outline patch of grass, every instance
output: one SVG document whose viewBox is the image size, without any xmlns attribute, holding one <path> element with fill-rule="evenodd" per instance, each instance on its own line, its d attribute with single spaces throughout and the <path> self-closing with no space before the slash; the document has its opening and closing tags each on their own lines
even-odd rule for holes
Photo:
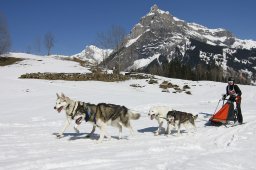
<svg viewBox="0 0 256 170">
<path fill-rule="evenodd" d="M 19 61 L 20 61 L 24 60 L 20 58 L 8 57 L 0 57 L 0 66 L 5 66 L 14 64 Z"/>
</svg>

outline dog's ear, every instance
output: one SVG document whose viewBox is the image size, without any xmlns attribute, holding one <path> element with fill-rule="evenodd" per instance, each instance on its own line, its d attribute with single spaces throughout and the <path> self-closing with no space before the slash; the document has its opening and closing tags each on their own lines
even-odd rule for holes
<svg viewBox="0 0 256 170">
<path fill-rule="evenodd" d="M 61 93 L 61 97 L 64 98 L 65 98 L 65 97 L 64 93 Z"/>
<path fill-rule="evenodd" d="M 174 111 L 173 109 L 171 112 L 171 115 L 175 117 L 176 113 L 175 109 Z"/>
<path fill-rule="evenodd" d="M 57 98 L 60 98 L 59 94 L 57 93 L 56 92 Z"/>
</svg>

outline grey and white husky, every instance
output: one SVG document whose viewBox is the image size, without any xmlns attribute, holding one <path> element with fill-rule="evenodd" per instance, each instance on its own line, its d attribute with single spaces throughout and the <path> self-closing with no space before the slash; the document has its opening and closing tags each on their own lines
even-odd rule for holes
<svg viewBox="0 0 256 170">
<path fill-rule="evenodd" d="M 75 118 L 77 126 L 73 127 L 78 133 L 78 127 L 80 123 L 84 120 L 93 123 L 93 127 L 91 133 L 87 136 L 90 137 L 95 131 L 97 126 L 100 130 L 100 136 L 97 142 L 101 142 L 105 136 L 109 139 L 111 139 L 106 130 L 106 127 L 109 125 L 119 128 L 119 139 L 121 138 L 122 130 L 122 126 L 129 128 L 131 134 L 134 134 L 130 121 L 131 119 L 136 120 L 140 118 L 140 114 L 130 110 L 124 106 L 117 105 L 113 104 L 99 103 L 98 105 L 83 102 L 71 100 L 70 98 L 66 96 L 62 92 L 61 97 L 58 93 L 57 95 L 56 106 L 53 108 L 60 112 L 65 109 L 67 119 L 65 125 L 61 131 L 56 137 L 63 137 L 63 133 L 70 124 L 70 121 Z"/>
<path fill-rule="evenodd" d="M 198 115 L 194 115 L 190 113 L 180 111 L 172 110 L 167 113 L 167 123 L 168 121 L 167 125 L 169 126 L 170 124 L 174 126 L 177 126 L 178 128 L 178 135 L 180 135 L 180 128 L 182 124 L 185 125 L 186 129 L 188 129 L 187 126 L 187 124 L 191 124 L 194 128 L 194 130 L 196 130 L 195 121 L 197 119 Z M 169 130 L 168 132 L 169 135 Z M 167 128 L 169 129 L 169 127 Z"/>
</svg>

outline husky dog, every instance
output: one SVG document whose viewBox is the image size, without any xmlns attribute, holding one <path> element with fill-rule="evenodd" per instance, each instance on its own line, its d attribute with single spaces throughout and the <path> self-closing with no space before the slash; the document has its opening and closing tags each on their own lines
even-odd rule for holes
<svg viewBox="0 0 256 170">
<path fill-rule="evenodd" d="M 136 120 L 140 118 L 140 114 L 138 113 L 133 112 L 125 107 L 125 106 L 116 105 L 112 104 L 100 103 L 96 105 L 88 103 L 71 100 L 71 99 L 67 97 L 63 94 L 60 97 L 57 93 L 57 100 L 56 104 L 55 109 L 59 112 L 64 109 L 66 112 L 67 118 L 67 122 L 63 129 L 58 135 L 61 137 L 63 136 L 63 133 L 68 125 L 69 125 L 70 120 L 76 118 L 76 124 L 78 125 L 82 122 L 83 118 L 87 123 L 87 121 L 93 123 L 93 128 L 91 132 L 88 136 L 91 136 L 94 132 L 97 126 L 100 130 L 100 136 L 98 140 L 98 142 L 102 142 L 102 141 L 105 135 L 109 140 L 110 138 L 111 137 L 107 134 L 106 129 L 107 125 L 110 125 L 118 128 L 119 130 L 119 140 L 121 137 L 122 129 L 122 125 L 130 129 L 131 134 L 133 135 L 133 130 L 131 126 L 130 121 L 131 119 Z"/>
<path fill-rule="evenodd" d="M 165 106 L 155 106 L 151 107 L 148 114 L 148 117 L 149 115 L 151 120 L 156 119 L 159 125 L 158 129 L 154 132 L 156 134 L 154 135 L 159 135 L 161 131 L 163 124 L 167 119 L 166 120 L 167 116 L 167 113 L 171 110 L 173 110 L 169 107 Z M 169 131 L 169 126 L 167 126 L 166 133 L 170 132 Z"/>
<path fill-rule="evenodd" d="M 63 134 L 67 128 L 70 124 L 72 119 L 74 119 L 75 115 L 75 112 L 79 110 L 81 113 L 81 107 L 79 102 L 76 102 L 72 100 L 68 97 L 66 97 L 62 92 L 61 97 L 58 93 L 57 95 L 56 106 L 55 104 L 54 109 L 58 111 L 59 113 L 63 110 L 65 110 L 66 115 L 66 119 L 65 124 L 61 131 L 57 134 L 57 137 L 60 138 L 64 136 Z M 78 126 L 80 125 L 76 124 L 74 127 L 74 130 L 78 133 L 79 133 Z M 88 105 L 93 105 L 95 108 L 96 111 L 96 105 L 90 104 L 88 102 Z M 76 120 L 76 122 L 79 122 L 81 120 Z"/>
<path fill-rule="evenodd" d="M 177 124 L 178 128 L 178 135 L 180 135 L 180 128 L 181 124 L 185 125 L 186 129 L 187 129 L 186 125 L 189 123 L 193 126 L 196 131 L 195 120 L 197 119 L 198 115 L 196 115 L 194 116 L 193 114 L 179 111 L 174 110 L 167 112 L 167 115 L 168 127 L 171 123 L 171 125 L 176 126 Z M 168 133 L 169 135 L 169 130 Z"/>
</svg>

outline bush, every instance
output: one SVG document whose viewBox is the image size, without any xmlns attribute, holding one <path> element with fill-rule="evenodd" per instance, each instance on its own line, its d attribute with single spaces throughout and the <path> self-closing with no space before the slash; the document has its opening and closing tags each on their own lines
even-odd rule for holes
<svg viewBox="0 0 256 170">
<path fill-rule="evenodd" d="M 183 88 L 183 90 L 189 89 L 191 88 L 187 85 L 184 85 Z"/>
<path fill-rule="evenodd" d="M 189 91 L 184 92 L 189 95 L 193 94 Z"/>
<path fill-rule="evenodd" d="M 169 81 L 166 81 L 162 82 L 159 86 L 159 87 L 164 89 L 171 88 L 173 87 L 172 83 L 168 82 Z"/>
<path fill-rule="evenodd" d="M 148 82 L 148 84 L 158 84 L 158 81 L 153 79 L 150 79 Z"/>
</svg>

